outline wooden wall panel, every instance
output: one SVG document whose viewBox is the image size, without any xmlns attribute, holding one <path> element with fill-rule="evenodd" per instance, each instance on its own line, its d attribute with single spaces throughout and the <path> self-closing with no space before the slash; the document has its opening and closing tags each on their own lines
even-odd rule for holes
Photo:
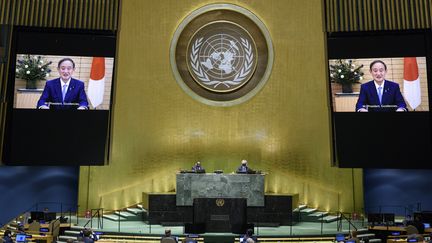
<svg viewBox="0 0 432 243">
<path fill-rule="evenodd" d="M 326 32 L 358 31 L 394 30 L 422 29 L 426 29 L 431 28 L 431 12 L 432 0 L 324 0 L 326 12 Z"/>
</svg>

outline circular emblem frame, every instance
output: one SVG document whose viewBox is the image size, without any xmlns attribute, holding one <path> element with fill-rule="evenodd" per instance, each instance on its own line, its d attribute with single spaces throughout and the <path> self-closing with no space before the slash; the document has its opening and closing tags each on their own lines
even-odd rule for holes
<svg viewBox="0 0 432 243">
<path fill-rule="evenodd" d="M 216 106 L 231 106 L 247 101 L 260 91 L 267 81 L 270 75 L 274 58 L 273 47 L 268 30 L 258 17 L 248 10 L 239 6 L 231 4 L 210 4 L 202 7 L 194 11 L 181 22 L 174 34 L 170 48 L 170 57 L 171 67 L 177 82 L 184 91 L 196 100 L 205 104 Z"/>
<path fill-rule="evenodd" d="M 219 207 L 223 207 L 225 203 L 225 200 L 223 198 L 219 198 L 215 200 L 215 204 Z"/>
</svg>

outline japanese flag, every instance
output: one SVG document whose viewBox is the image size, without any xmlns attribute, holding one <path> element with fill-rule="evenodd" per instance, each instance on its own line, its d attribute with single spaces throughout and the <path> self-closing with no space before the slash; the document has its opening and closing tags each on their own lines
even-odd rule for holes
<svg viewBox="0 0 432 243">
<path fill-rule="evenodd" d="M 90 77 L 88 88 L 88 98 L 90 101 L 93 107 L 95 108 L 100 105 L 103 101 L 104 94 L 105 78 L 105 58 L 103 57 L 93 57 L 91 68 Z"/>
<path fill-rule="evenodd" d="M 420 82 L 417 62 L 415 57 L 405 57 L 404 60 L 404 97 L 407 102 L 412 109 L 416 109 L 421 103 L 421 97 Z"/>
</svg>

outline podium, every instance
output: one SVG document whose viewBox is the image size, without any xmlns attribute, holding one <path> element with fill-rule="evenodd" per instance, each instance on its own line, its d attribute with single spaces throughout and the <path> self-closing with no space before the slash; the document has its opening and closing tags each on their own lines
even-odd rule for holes
<svg viewBox="0 0 432 243">
<path fill-rule="evenodd" d="M 247 206 L 260 207 L 264 206 L 264 182 L 265 176 L 262 174 L 222 174 L 208 173 L 204 174 L 186 173 L 180 173 L 176 175 L 176 202 L 177 206 L 192 206 L 194 198 L 243 198 L 247 199 Z"/>
<path fill-rule="evenodd" d="M 243 234 L 247 228 L 247 203 L 245 198 L 195 198 L 193 201 L 193 224 L 203 226 L 205 232 L 231 232 L 237 234 Z"/>
</svg>

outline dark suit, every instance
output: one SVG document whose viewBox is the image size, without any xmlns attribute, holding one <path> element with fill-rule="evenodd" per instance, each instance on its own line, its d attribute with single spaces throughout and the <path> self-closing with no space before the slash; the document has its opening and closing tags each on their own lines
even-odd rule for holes
<svg viewBox="0 0 432 243">
<path fill-rule="evenodd" d="M 71 78 L 65 97 L 64 102 L 62 96 L 62 84 L 59 77 L 58 78 L 46 82 L 44 90 L 37 104 L 37 108 L 43 105 L 47 105 L 47 102 L 62 103 L 78 103 L 78 106 L 88 107 L 88 103 L 86 94 L 84 88 L 84 83 L 79 80 Z M 67 109 L 71 106 L 56 105 L 54 106 L 50 106 L 50 109 Z M 78 108 L 75 105 L 74 108 Z"/>
<path fill-rule="evenodd" d="M 382 92 L 382 101 L 380 104 L 376 86 L 373 80 L 368 82 L 361 85 L 359 97 L 356 106 L 356 112 L 361 108 L 366 108 L 370 105 L 378 106 L 382 105 L 383 106 L 394 105 L 398 107 L 392 108 L 385 108 L 381 109 L 379 108 L 369 109 L 369 111 L 394 111 L 399 108 L 402 108 L 406 110 L 406 104 L 402 95 L 398 84 L 391 81 L 385 80 L 384 85 Z"/>
<path fill-rule="evenodd" d="M 196 172 L 197 171 L 202 171 L 205 169 L 199 165 L 196 165 L 192 167 L 192 171 Z"/>
<path fill-rule="evenodd" d="M 4 236 L 3 239 L 2 237 L 3 243 L 14 243 L 13 239 L 8 236 Z"/>
<path fill-rule="evenodd" d="M 238 173 L 246 173 L 250 171 L 250 170 L 247 165 L 241 165 L 237 170 Z"/>
</svg>

